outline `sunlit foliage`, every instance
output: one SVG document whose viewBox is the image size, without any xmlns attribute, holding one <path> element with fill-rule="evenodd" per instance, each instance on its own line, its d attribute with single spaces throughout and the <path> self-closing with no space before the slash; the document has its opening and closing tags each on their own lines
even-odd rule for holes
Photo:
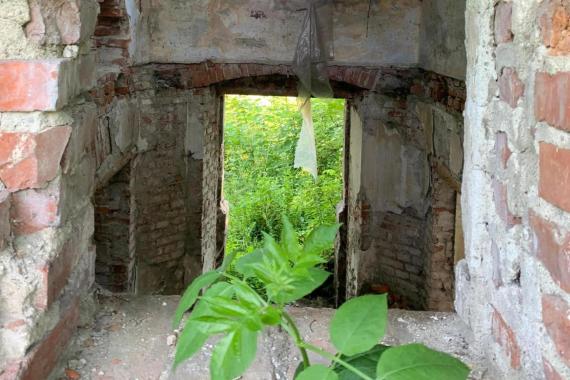
<svg viewBox="0 0 570 380">
<path fill-rule="evenodd" d="M 288 215 L 295 229 L 300 232 L 301 239 L 316 225 L 335 223 L 335 207 L 342 197 L 342 158 L 344 127 L 344 101 L 337 99 L 312 99 L 312 105 L 316 136 L 319 177 L 316 182 L 309 174 L 293 167 L 295 148 L 302 124 L 295 98 L 247 96 L 232 95 L 225 98 L 224 135 L 225 156 L 224 179 L 224 198 L 229 202 L 230 208 L 226 248 L 226 254 L 235 252 L 239 255 L 250 252 L 259 246 L 262 239 L 262 231 L 280 236 L 282 215 Z"/>
</svg>

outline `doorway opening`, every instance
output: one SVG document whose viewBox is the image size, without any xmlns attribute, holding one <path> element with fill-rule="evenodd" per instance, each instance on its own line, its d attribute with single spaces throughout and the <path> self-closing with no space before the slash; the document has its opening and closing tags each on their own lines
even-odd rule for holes
<svg viewBox="0 0 570 380">
<path fill-rule="evenodd" d="M 134 254 L 131 242 L 131 189 L 130 185 L 131 175 L 131 164 L 127 164 L 118 171 L 107 183 L 96 191 L 94 196 L 95 212 L 95 225 L 94 238 L 97 248 L 95 271 L 95 278 L 98 285 L 112 292 L 119 293 L 129 292 L 133 290 L 134 280 Z"/>
<path fill-rule="evenodd" d="M 222 190 L 224 207 L 227 211 L 225 242 L 225 255 L 235 253 L 238 257 L 250 253 L 261 245 L 263 239 L 262 232 L 279 237 L 282 226 L 282 214 L 287 216 L 303 240 L 314 227 L 323 224 L 333 224 L 339 221 L 338 209 L 344 198 L 345 99 L 312 99 L 312 106 L 317 152 L 318 176 L 315 180 L 311 174 L 294 166 L 295 150 L 302 122 L 295 97 L 277 96 L 226 95 L 224 101 L 223 133 L 224 161 Z M 309 297 L 315 303 L 329 305 L 334 303 L 335 294 L 332 275 L 328 282 Z M 327 252 L 328 271 L 334 272 L 334 248 Z"/>
</svg>

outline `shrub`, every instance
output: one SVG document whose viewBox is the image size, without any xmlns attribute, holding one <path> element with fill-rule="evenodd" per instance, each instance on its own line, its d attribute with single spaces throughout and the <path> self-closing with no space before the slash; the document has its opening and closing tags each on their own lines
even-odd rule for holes
<svg viewBox="0 0 570 380">
<path fill-rule="evenodd" d="M 322 252 L 331 247 L 339 226 L 335 225 L 318 226 L 306 236 L 304 244 L 299 244 L 299 237 L 288 220 L 283 219 L 280 241 L 265 233 L 263 246 L 252 253 L 237 260 L 235 267 L 239 277 L 226 271 L 235 256 L 227 256 L 221 268 L 201 275 L 191 284 L 182 297 L 175 316 L 174 325 L 178 327 L 184 312 L 195 306 L 193 311 L 186 323 L 177 345 L 174 366 L 194 355 L 211 336 L 221 336 L 213 349 L 209 371 L 213 380 L 231 380 L 243 374 L 256 357 L 258 335 L 267 327 L 280 326 L 291 336 L 301 353 L 302 359 L 295 376 L 296 380 L 350 380 L 354 379 L 375 380 L 465 380 L 469 373 L 469 368 L 456 358 L 430 349 L 420 344 L 412 344 L 396 347 L 390 347 L 377 344 L 384 335 L 387 318 L 387 304 L 386 295 L 367 295 L 349 300 L 337 310 L 330 324 L 330 339 L 339 354 L 334 355 L 304 341 L 299 333 L 297 326 L 285 309 L 286 304 L 300 299 L 321 285 L 330 274 L 318 266 L 323 263 Z M 331 361 L 330 366 L 310 365 L 307 351 L 312 351 Z M 261 284 L 264 292 L 258 292 L 247 283 L 247 278 L 253 278 Z M 203 288 L 207 288 L 200 298 L 199 293 Z"/>
<path fill-rule="evenodd" d="M 226 96 L 225 103 L 224 144 L 225 148 L 224 177 L 224 197 L 230 205 L 229 222 L 225 254 L 235 253 L 239 256 L 251 252 L 260 246 L 262 239 L 262 231 L 278 236 L 282 228 L 281 215 L 289 215 L 294 228 L 299 231 L 302 239 L 317 225 L 335 223 L 335 207 L 342 197 L 342 181 L 344 122 L 344 101 L 337 99 L 312 99 L 313 117 L 315 124 L 319 177 L 316 181 L 307 173 L 293 167 L 295 148 L 301 126 L 301 118 L 297 109 L 296 99 L 283 97 L 257 97 L 236 95 Z M 332 248 L 323 254 L 330 257 Z"/>
</svg>

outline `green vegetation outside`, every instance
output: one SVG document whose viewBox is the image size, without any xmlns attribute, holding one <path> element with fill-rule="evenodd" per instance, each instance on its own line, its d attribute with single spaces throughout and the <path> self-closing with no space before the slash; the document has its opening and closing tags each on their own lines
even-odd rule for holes
<svg viewBox="0 0 570 380">
<path fill-rule="evenodd" d="M 301 240 L 316 226 L 335 223 L 335 209 L 342 196 L 342 180 L 344 124 L 344 99 L 312 99 L 312 107 L 316 138 L 319 176 L 316 182 L 310 174 L 293 167 L 296 143 L 299 136 L 302 122 L 295 98 L 228 95 L 225 99 L 224 132 L 225 157 L 224 161 L 224 197 L 230 205 L 226 247 L 226 254 L 235 253 L 239 256 L 250 252 L 259 247 L 262 241 L 262 231 L 279 237 L 282 226 L 282 215 L 288 215 L 295 230 L 299 231 Z"/>
</svg>

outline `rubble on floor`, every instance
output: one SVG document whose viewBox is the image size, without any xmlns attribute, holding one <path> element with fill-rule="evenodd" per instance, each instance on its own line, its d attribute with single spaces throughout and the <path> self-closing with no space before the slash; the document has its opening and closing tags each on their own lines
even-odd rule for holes
<svg viewBox="0 0 570 380">
<path fill-rule="evenodd" d="M 173 372 L 172 366 L 177 334 L 171 327 L 172 318 L 179 296 L 117 296 L 100 297 L 100 304 L 93 322 L 79 329 L 71 348 L 55 374 L 54 379 L 125 380 L 208 380 L 209 355 L 213 346 L 208 342 L 200 352 Z M 481 353 L 475 351 L 470 345 L 472 339 L 466 325 L 453 313 L 408 311 L 391 309 L 389 313 L 389 323 L 384 343 L 393 345 L 414 342 L 421 342 L 435 349 L 447 352 L 460 358 L 473 368 L 472 379 L 498 379 L 489 373 Z M 298 351 L 285 332 L 274 329 L 264 333 L 258 343 L 258 354 L 254 363 L 241 380 L 290 380 L 300 359 Z M 292 307 L 288 310 L 297 322 L 304 338 L 311 343 L 332 351 L 328 338 L 327 328 L 334 310 L 325 308 Z M 319 362 L 319 358 L 311 356 L 313 362 Z"/>
</svg>

